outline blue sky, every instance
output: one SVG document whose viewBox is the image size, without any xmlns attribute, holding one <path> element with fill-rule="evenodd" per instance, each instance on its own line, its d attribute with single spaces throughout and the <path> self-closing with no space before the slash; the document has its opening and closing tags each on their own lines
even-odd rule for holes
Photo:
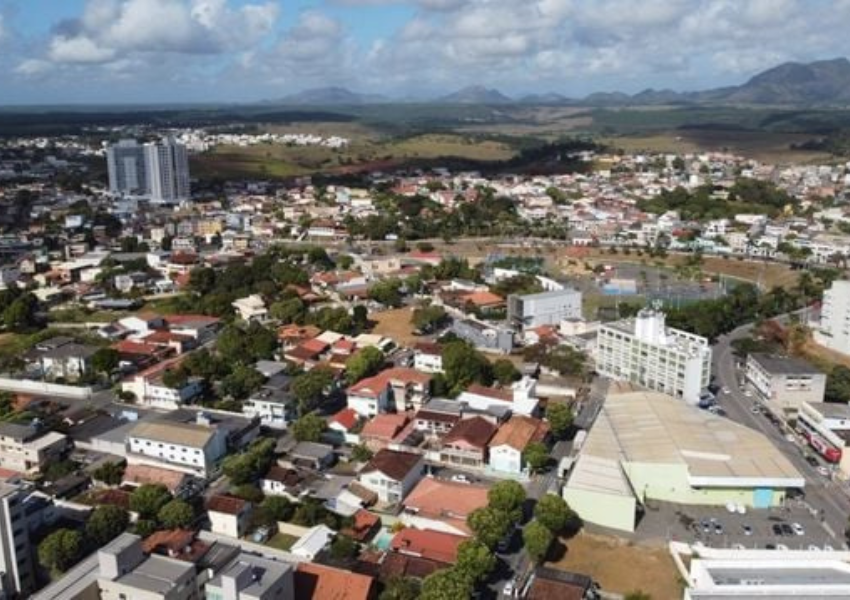
<svg viewBox="0 0 850 600">
<path fill-rule="evenodd" d="M 0 0 L 0 104 L 250 101 L 278 98 L 303 89 L 333 85 L 398 97 L 439 95 L 470 84 L 482 84 L 512 94 L 556 92 L 577 97 L 595 91 L 639 91 L 646 88 L 699 89 L 741 82 L 758 71 L 788 60 L 804 61 L 850 55 L 846 24 L 850 22 L 850 0 L 515 0 Z"/>
</svg>

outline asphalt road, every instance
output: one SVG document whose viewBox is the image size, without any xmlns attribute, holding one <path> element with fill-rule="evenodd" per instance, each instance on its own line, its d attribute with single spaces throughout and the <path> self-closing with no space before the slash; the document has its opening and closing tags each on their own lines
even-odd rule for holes
<svg viewBox="0 0 850 600">
<path fill-rule="evenodd" d="M 805 496 L 807 502 L 823 519 L 827 531 L 835 534 L 837 541 L 843 542 L 843 534 L 850 511 L 850 491 L 845 484 L 831 481 L 822 475 L 803 458 L 807 454 L 814 454 L 801 445 L 786 439 L 788 431 L 774 425 L 762 414 L 753 413 L 752 409 L 756 401 L 755 396 L 748 397 L 741 389 L 740 382 L 743 378 L 736 366 L 736 360 L 730 344 L 733 340 L 745 337 L 749 334 L 754 325 L 748 324 L 720 337 L 713 348 L 713 371 L 717 385 L 721 387 L 721 391 L 718 395 L 718 402 L 725 411 L 727 418 L 764 434 L 785 455 L 806 479 Z M 728 389 L 729 393 L 723 393 L 722 389 Z"/>
</svg>

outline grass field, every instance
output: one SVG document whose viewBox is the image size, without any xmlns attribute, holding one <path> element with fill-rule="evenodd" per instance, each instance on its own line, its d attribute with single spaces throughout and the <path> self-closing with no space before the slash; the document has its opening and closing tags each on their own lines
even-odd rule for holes
<svg viewBox="0 0 850 600">
<path fill-rule="evenodd" d="M 591 534 L 583 532 L 573 538 L 564 542 L 567 547 L 565 557 L 550 566 L 588 575 L 598 582 L 604 591 L 625 594 L 640 590 L 650 595 L 653 600 L 679 600 L 682 596 L 682 585 L 672 559 L 664 548 L 655 548 L 631 545 L 615 538 Z"/>
<path fill-rule="evenodd" d="M 408 308 L 402 308 L 376 313 L 369 314 L 369 320 L 376 323 L 372 333 L 381 335 L 392 338 L 398 343 L 402 345 L 409 346 L 413 345 L 420 339 L 413 332 L 413 326 L 411 323 L 412 309 Z"/>
<path fill-rule="evenodd" d="M 192 173 L 200 178 L 237 178 L 241 177 L 284 178 L 319 173 L 344 173 L 360 167 L 367 168 L 391 168 L 412 160 L 452 158 L 486 161 L 496 161 L 510 159 L 516 151 L 505 143 L 475 136 L 452 134 L 426 134 L 396 139 L 384 137 L 378 132 L 357 124 L 318 123 L 307 126 L 276 126 L 269 128 L 278 133 L 315 132 L 326 136 L 337 135 L 350 138 L 351 142 L 347 148 L 336 149 L 317 146 L 288 146 L 267 144 L 249 147 L 220 146 L 208 152 L 191 156 Z"/>
<path fill-rule="evenodd" d="M 282 551 L 289 551 L 292 545 L 299 539 L 295 536 L 282 533 L 277 533 L 265 543 L 266 545 Z"/>
</svg>

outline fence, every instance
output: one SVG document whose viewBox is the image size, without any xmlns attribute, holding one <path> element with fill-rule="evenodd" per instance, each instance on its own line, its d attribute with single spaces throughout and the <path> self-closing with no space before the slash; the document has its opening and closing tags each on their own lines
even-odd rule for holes
<svg viewBox="0 0 850 600">
<path fill-rule="evenodd" d="M 0 378 L 0 391 L 37 395 L 56 396 L 82 400 L 86 400 L 91 398 L 93 390 L 89 387 L 82 387 L 49 383 L 30 380 L 26 380 L 6 378 Z"/>
</svg>

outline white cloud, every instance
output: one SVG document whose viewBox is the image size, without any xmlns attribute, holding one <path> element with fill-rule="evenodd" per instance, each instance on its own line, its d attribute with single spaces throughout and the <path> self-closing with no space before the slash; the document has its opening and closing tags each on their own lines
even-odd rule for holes
<svg viewBox="0 0 850 600">
<path fill-rule="evenodd" d="M 39 59 L 26 59 L 15 67 L 14 72 L 19 75 L 26 77 L 36 77 L 47 73 L 55 67 L 51 62 Z"/>
<path fill-rule="evenodd" d="M 57 32 L 49 42 L 48 59 L 61 63 L 84 63 L 105 62 L 139 53 L 215 54 L 251 48 L 271 31 L 277 19 L 279 10 L 276 3 L 248 4 L 233 9 L 227 0 L 88 0 L 80 20 L 63 24 L 73 35 L 63 31 Z"/>
</svg>

